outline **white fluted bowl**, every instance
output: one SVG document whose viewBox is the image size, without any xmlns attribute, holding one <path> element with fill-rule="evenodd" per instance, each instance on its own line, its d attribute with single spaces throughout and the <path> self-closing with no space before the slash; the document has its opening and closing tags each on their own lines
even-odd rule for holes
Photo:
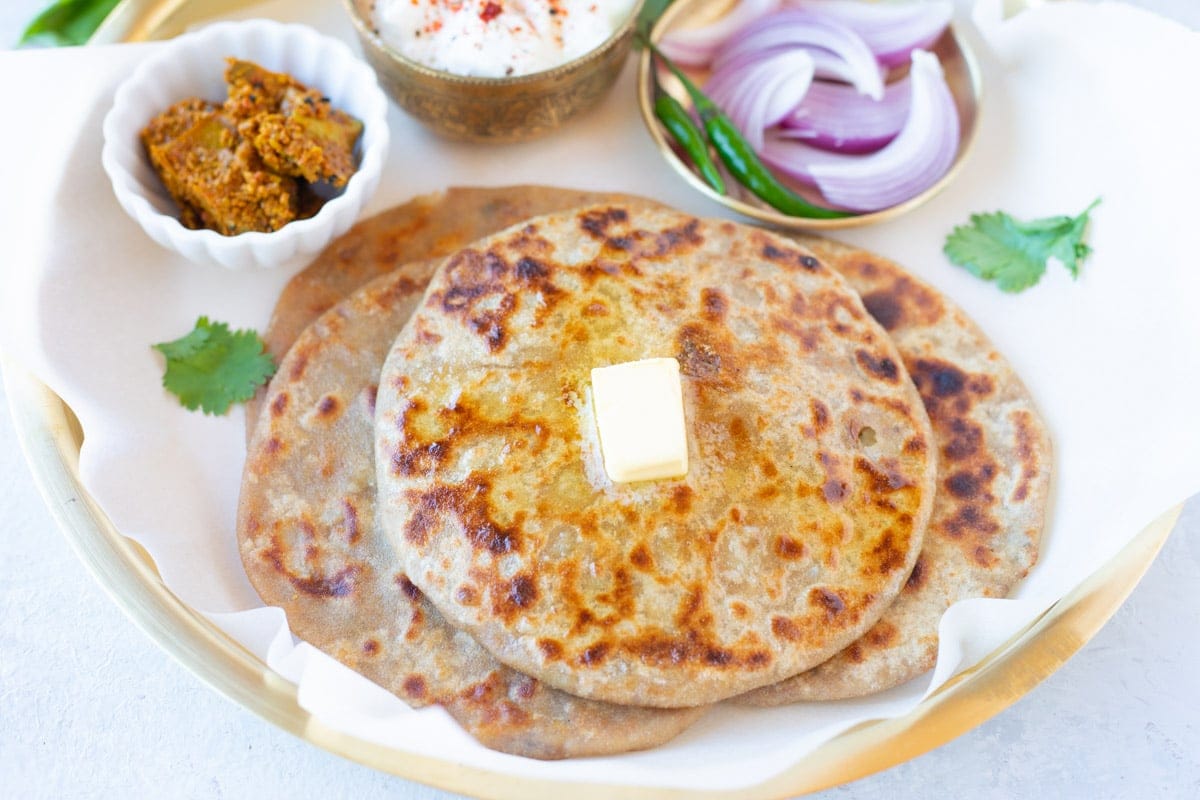
<svg viewBox="0 0 1200 800">
<path fill-rule="evenodd" d="M 302 25 L 286 25 L 264 19 L 214 24 L 171 41 L 141 63 L 117 89 L 113 106 L 104 119 L 102 161 L 120 204 L 154 241 L 196 263 L 216 263 L 230 269 L 276 266 L 316 252 L 351 227 L 378 185 L 389 143 L 387 119 L 388 102 L 372 70 L 343 43 Z M 333 106 L 363 121 L 358 169 L 340 194 L 326 202 L 314 217 L 291 222 L 275 232 L 248 232 L 233 236 L 186 228 L 179 220 L 179 210 L 151 166 L 138 134 L 152 118 L 174 103 L 193 96 L 220 103 L 227 94 L 223 76 L 228 55 L 255 62 L 272 71 L 284 72 L 329 97 Z"/>
</svg>

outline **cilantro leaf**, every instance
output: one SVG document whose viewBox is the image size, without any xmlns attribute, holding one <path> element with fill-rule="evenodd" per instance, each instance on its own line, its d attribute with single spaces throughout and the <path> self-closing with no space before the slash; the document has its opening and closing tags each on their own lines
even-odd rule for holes
<svg viewBox="0 0 1200 800">
<path fill-rule="evenodd" d="M 20 45 L 45 44 L 62 46 L 85 44 L 117 4 L 118 0 L 57 0 L 37 16 L 24 31 L 20 41 Z"/>
<path fill-rule="evenodd" d="M 166 368 L 163 378 L 163 387 L 178 397 L 182 405 L 191 410 L 201 409 L 205 414 L 224 415 L 233 403 L 246 401 L 274 374 L 276 367 L 261 338 L 252 330 L 231 331 L 226 323 L 212 321 L 201 315 L 192 331 L 177 340 L 152 345 L 166 358 Z"/>
<path fill-rule="evenodd" d="M 993 280 L 1002 291 L 1015 293 L 1035 285 L 1043 275 L 1049 258 L 1053 257 L 1062 263 L 1074 277 L 1078 277 L 1081 264 L 1093 250 L 1082 241 L 1087 228 L 1090 212 L 1100 203 L 1099 198 L 1077 216 L 1056 216 L 1028 221 L 1020 221 L 1003 212 L 970 215 L 970 225 L 957 226 L 946 239 L 943 251 L 951 261 L 984 280 Z"/>
</svg>

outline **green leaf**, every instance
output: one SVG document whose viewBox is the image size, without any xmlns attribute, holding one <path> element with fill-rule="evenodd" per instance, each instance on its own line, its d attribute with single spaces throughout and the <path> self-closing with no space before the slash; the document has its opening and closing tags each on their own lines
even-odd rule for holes
<svg viewBox="0 0 1200 800">
<path fill-rule="evenodd" d="M 22 34 L 19 44 L 81 45 L 86 43 L 120 0 L 57 0 L 34 19 Z"/>
<path fill-rule="evenodd" d="M 970 224 L 956 227 L 945 240 L 944 252 L 951 261 L 984 280 L 994 281 L 1001 290 L 1011 293 L 1019 292 L 1036 284 L 1044 274 L 1049 257 L 1057 258 L 1076 279 L 1082 263 L 1092 251 L 1082 240 L 1086 232 L 1090 213 L 1099 203 L 1098 199 L 1076 217 L 1056 216 L 1027 221 L 1020 221 L 1003 212 L 970 215 Z"/>
<path fill-rule="evenodd" d="M 251 330 L 230 331 L 228 324 L 211 321 L 202 315 L 197 321 L 193 330 L 177 340 L 153 345 L 167 360 L 162 386 L 178 397 L 182 405 L 191 410 L 201 409 L 205 414 L 224 415 L 233 403 L 247 401 L 274 373 L 276 366 L 257 333 Z"/>
</svg>

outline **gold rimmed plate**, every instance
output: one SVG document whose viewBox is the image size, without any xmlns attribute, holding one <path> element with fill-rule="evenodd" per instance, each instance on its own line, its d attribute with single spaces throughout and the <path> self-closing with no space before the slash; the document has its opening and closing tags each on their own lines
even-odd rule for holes
<svg viewBox="0 0 1200 800">
<path fill-rule="evenodd" d="M 822 745 L 786 771 L 758 785 L 735 790 L 703 792 L 648 786 L 612 785 L 527 778 L 465 766 L 450 753 L 442 759 L 393 749 L 332 729 L 300 707 L 296 687 L 169 591 L 145 550 L 119 532 L 81 485 L 78 460 L 84 435 L 63 399 L 14 362 L 3 362 L 5 386 L 20 441 L 42 495 L 72 548 L 109 595 L 156 643 L 213 688 L 277 726 L 324 749 L 373 768 L 444 789 L 485 798 L 552 799 L 568 795 L 579 800 L 610 798 L 771 798 L 800 795 L 855 780 L 920 755 L 981 724 L 1014 703 L 1061 666 L 1098 631 L 1132 591 L 1158 553 L 1182 511 L 1182 503 L 1160 516 L 1103 566 L 1040 617 L 973 668 L 957 676 L 905 716 L 861 725 Z"/>
<path fill-rule="evenodd" d="M 878 211 L 833 219 L 817 219 L 789 216 L 772 208 L 734 181 L 726 181 L 728 194 L 719 194 L 708 185 L 678 148 L 654 113 L 656 83 L 690 109 L 690 101 L 681 84 L 644 49 L 640 56 L 637 80 L 639 108 L 644 122 L 662 157 L 691 186 L 714 201 L 742 215 L 778 228 L 815 231 L 852 228 L 891 220 L 926 203 L 950 183 L 960 171 L 973 146 L 980 116 L 982 93 L 979 67 L 969 47 L 952 25 L 930 49 L 939 58 L 958 113 L 961 133 L 958 149 L 949 169 L 929 188 L 902 203 Z M 658 43 L 671 31 L 701 27 L 720 19 L 731 11 L 739 0 L 675 0 L 656 23 L 650 35 L 651 41 Z M 827 204 L 813 188 L 777 176 L 798 194 L 819 205 Z M 689 70 L 690 76 L 702 85 L 708 72 Z"/>
<path fill-rule="evenodd" d="M 484 797 L 662 798 L 688 796 L 765 798 L 797 795 L 850 781 L 917 756 L 984 722 L 1017 700 L 1060 666 L 1098 630 L 1135 586 L 1172 528 L 1181 508 L 1174 508 L 1141 533 L 1109 563 L 973 669 L 959 676 L 902 718 L 865 724 L 830 741 L 766 782 L 733 791 L 691 792 L 660 787 L 572 783 L 520 777 L 461 765 L 453 752 L 431 757 L 389 748 L 333 730 L 299 706 L 296 687 L 272 671 L 266 664 L 171 593 L 145 551 L 118 531 L 99 509 L 81 483 L 77 462 L 83 436 L 65 402 L 16 364 L 4 364 L 6 385 L 21 441 L 46 500 L 71 544 L 105 589 L 152 639 L 214 688 L 274 724 L 322 748 L 377 769 L 442 788 Z M 150 25 L 142 36 L 156 36 L 163 30 Z M 147 13 L 163 4 L 145 2 Z"/>
</svg>

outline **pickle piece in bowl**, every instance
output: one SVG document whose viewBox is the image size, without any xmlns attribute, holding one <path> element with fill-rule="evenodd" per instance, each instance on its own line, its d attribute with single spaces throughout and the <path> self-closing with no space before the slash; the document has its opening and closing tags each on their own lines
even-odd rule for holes
<svg viewBox="0 0 1200 800">
<path fill-rule="evenodd" d="M 345 113 L 332 108 L 327 98 L 285 74 L 272 72 L 250 62 L 230 59 L 225 79 L 229 85 L 229 97 L 224 107 L 238 122 L 239 131 L 252 143 L 270 169 L 315 183 L 325 181 L 336 187 L 343 187 L 356 169 L 354 149 L 362 130 L 362 123 Z"/>
<path fill-rule="evenodd" d="M 174 107 L 142 133 L 150 159 L 168 191 L 181 207 L 181 221 L 187 226 L 208 228 L 224 235 L 234 235 L 249 231 L 274 231 L 296 218 L 298 213 L 298 188 L 295 179 L 269 171 L 253 148 L 241 139 L 231 120 L 218 111 L 199 111 L 192 106 L 181 109 Z M 171 136 L 189 121 L 192 125 Z"/>
<path fill-rule="evenodd" d="M 229 57 L 225 76 L 229 95 L 219 105 L 197 97 L 178 102 L 151 120 L 141 133 L 142 142 L 151 163 L 180 209 L 180 220 L 188 228 L 208 228 L 224 235 L 235 235 L 249 231 L 274 232 L 294 220 L 314 216 L 326 200 L 343 188 L 357 167 L 354 151 L 362 131 L 362 122 L 330 106 L 328 99 L 286 74 L 273 72 L 251 62 Z"/>
</svg>

